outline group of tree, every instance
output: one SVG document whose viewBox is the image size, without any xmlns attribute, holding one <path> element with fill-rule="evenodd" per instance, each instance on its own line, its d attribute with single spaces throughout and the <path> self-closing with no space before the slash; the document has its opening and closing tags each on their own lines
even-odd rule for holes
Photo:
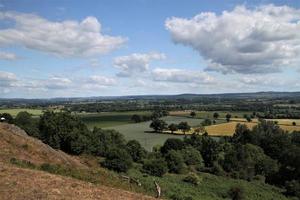
<svg viewBox="0 0 300 200">
<path fill-rule="evenodd" d="M 183 132 L 184 134 L 191 129 L 191 126 L 186 122 L 180 122 L 179 124 L 171 123 L 169 126 L 164 120 L 158 119 L 153 119 L 150 125 L 150 129 L 151 128 L 156 132 L 163 132 L 165 130 L 170 130 L 172 134 L 176 131 L 179 130 Z"/>
</svg>

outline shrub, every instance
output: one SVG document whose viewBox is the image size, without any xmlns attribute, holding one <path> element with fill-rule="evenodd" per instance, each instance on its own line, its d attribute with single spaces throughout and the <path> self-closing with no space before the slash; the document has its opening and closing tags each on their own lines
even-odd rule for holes
<svg viewBox="0 0 300 200">
<path fill-rule="evenodd" d="M 119 172 L 127 172 L 127 171 L 132 165 L 132 159 L 131 157 L 126 150 L 122 149 L 118 149 L 114 148 L 116 149 L 111 149 L 106 158 L 102 163 L 103 166 L 109 169 Z"/>
<path fill-rule="evenodd" d="M 143 171 L 151 175 L 161 177 L 165 174 L 168 170 L 167 164 L 164 159 L 160 158 L 154 158 L 150 159 L 144 160 L 143 169 Z"/>
<path fill-rule="evenodd" d="M 285 184 L 286 191 L 286 195 L 292 196 L 296 196 L 296 197 L 300 198 L 300 185 L 299 181 L 293 180 L 291 181 L 287 181 Z"/>
<path fill-rule="evenodd" d="M 170 172 L 177 173 L 182 173 L 186 170 L 186 166 L 184 162 L 184 160 L 180 152 L 179 151 L 171 150 L 166 156 L 165 158 L 167 162 L 168 166 Z"/>
<path fill-rule="evenodd" d="M 145 159 L 146 153 L 146 151 L 141 145 L 138 141 L 134 140 L 130 140 L 126 145 L 126 149 L 131 156 L 133 160 L 133 161 L 138 162 L 140 162 L 144 157 Z"/>
<path fill-rule="evenodd" d="M 186 177 L 184 177 L 183 181 L 194 185 L 199 185 L 201 181 L 201 180 L 197 174 L 193 173 L 189 173 Z"/>
<path fill-rule="evenodd" d="M 20 167 L 34 169 L 36 168 L 35 164 L 31 163 L 30 161 L 24 160 L 20 160 L 16 158 L 11 158 L 10 161 L 10 163 Z"/>
<path fill-rule="evenodd" d="M 244 190 L 241 188 L 237 186 L 236 187 L 232 187 L 229 191 L 228 193 L 232 200 L 243 200 L 244 198 Z"/>
<path fill-rule="evenodd" d="M 167 139 L 163 146 L 161 148 L 161 153 L 166 154 L 171 150 L 182 150 L 185 146 L 184 142 L 180 139 L 174 138 L 171 138 Z"/>
<path fill-rule="evenodd" d="M 0 118 L 3 118 L 1 117 L 5 118 L 5 122 L 10 123 L 10 124 L 14 123 L 14 120 L 12 116 L 8 113 L 2 113 L 1 115 L 0 113 Z"/>
<path fill-rule="evenodd" d="M 204 166 L 203 159 L 201 153 L 196 149 L 190 146 L 188 147 L 184 148 L 186 149 L 181 150 L 183 156 L 184 162 L 188 165 L 196 165 L 200 167 L 200 166 Z"/>
</svg>

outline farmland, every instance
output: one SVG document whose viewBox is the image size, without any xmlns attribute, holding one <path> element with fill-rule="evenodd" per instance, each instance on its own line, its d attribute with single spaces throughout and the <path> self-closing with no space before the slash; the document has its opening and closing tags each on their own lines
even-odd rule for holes
<svg viewBox="0 0 300 200">
<path fill-rule="evenodd" d="M 131 140 L 134 139 L 140 142 L 147 150 L 151 150 L 153 146 L 158 145 L 162 145 L 165 141 L 166 139 L 171 138 L 182 138 L 185 136 L 179 135 L 161 134 L 153 133 L 151 128 L 149 128 L 149 126 L 151 122 L 150 121 L 148 122 L 134 123 L 119 125 L 117 126 L 107 127 L 107 129 L 113 129 L 123 134 L 127 140 Z M 182 117 L 168 116 L 161 118 L 164 120 L 168 123 L 179 123 L 182 121 L 187 121 L 190 125 L 195 126 L 199 125 L 202 121 L 201 119 L 197 119 Z"/>
<path fill-rule="evenodd" d="M 15 117 L 19 112 L 21 112 L 25 111 L 33 115 L 34 116 L 38 116 L 42 114 L 43 110 L 42 109 L 38 109 L 22 108 L 11 108 L 7 109 L 0 109 L 0 113 L 8 113 Z"/>
</svg>

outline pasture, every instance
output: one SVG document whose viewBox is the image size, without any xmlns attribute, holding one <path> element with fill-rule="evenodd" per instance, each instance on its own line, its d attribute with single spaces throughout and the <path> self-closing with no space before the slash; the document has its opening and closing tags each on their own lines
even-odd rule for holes
<svg viewBox="0 0 300 200">
<path fill-rule="evenodd" d="M 105 129 L 113 129 L 121 133 L 125 136 L 125 139 L 130 140 L 134 139 L 140 142 L 143 147 L 150 151 L 155 145 L 161 145 L 169 138 L 182 138 L 185 136 L 181 135 L 161 134 L 151 132 L 153 131 L 149 126 L 151 122 L 149 120 L 148 122 L 134 123 L 120 125 L 116 126 L 108 127 Z M 177 124 L 183 121 L 187 121 L 191 126 L 198 126 L 202 121 L 202 120 L 190 118 L 182 117 L 170 116 L 169 116 L 161 118 L 164 120 L 169 124 L 172 123 L 177 123 Z"/>
<path fill-rule="evenodd" d="M 132 115 L 136 114 L 141 115 L 149 115 L 152 113 L 145 111 L 139 111 L 135 112 L 133 111 L 131 112 L 113 112 L 93 113 L 81 113 L 77 114 L 90 129 L 94 128 L 92 127 L 97 127 L 101 128 L 119 126 L 117 125 L 131 124 L 133 123 L 131 119 Z"/>
<path fill-rule="evenodd" d="M 20 112 L 26 111 L 27 112 L 33 115 L 34 116 L 38 116 L 42 114 L 43 110 L 41 109 L 37 109 L 21 108 L 12 108 L 8 109 L 0 109 L 0 113 L 8 113 L 14 117 Z"/>
</svg>

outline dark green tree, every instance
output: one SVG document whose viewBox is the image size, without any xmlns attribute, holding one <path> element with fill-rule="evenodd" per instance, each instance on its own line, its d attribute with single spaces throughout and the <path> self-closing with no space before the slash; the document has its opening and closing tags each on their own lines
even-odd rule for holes
<svg viewBox="0 0 300 200">
<path fill-rule="evenodd" d="M 132 165 L 132 159 L 131 157 L 125 149 L 114 148 L 116 149 L 111 149 L 107 155 L 106 156 L 105 160 L 101 163 L 102 165 L 103 166 L 109 169 L 119 172 L 127 172 L 128 170 Z"/>
<path fill-rule="evenodd" d="M 150 125 L 150 128 L 154 129 L 155 132 L 161 132 L 166 129 L 167 129 L 167 123 L 165 121 L 158 119 L 153 119 Z"/>
<path fill-rule="evenodd" d="M 176 173 L 183 173 L 186 169 L 186 165 L 185 165 L 183 157 L 180 151 L 170 150 L 167 154 L 165 158 L 168 165 L 169 171 L 169 172 Z"/>
<path fill-rule="evenodd" d="M 155 176 L 162 177 L 168 171 L 168 167 L 166 161 L 162 158 L 150 158 L 152 159 L 148 159 L 144 160 L 143 168 L 143 172 L 144 171 L 149 174 Z"/>
<path fill-rule="evenodd" d="M 131 156 L 134 162 L 141 162 L 145 157 L 147 152 L 146 151 L 141 145 L 138 141 L 134 140 L 131 140 L 127 142 L 126 147 L 126 148 L 128 152 Z"/>
<path fill-rule="evenodd" d="M 190 114 L 190 115 L 193 119 L 196 115 L 196 112 L 192 111 Z"/>
<path fill-rule="evenodd" d="M 191 129 L 191 126 L 186 122 L 180 122 L 178 125 L 178 129 L 182 130 L 184 134 Z"/>
<path fill-rule="evenodd" d="M 168 126 L 168 127 L 172 134 L 175 133 L 173 132 L 178 130 L 178 125 L 173 123 Z"/>
</svg>

